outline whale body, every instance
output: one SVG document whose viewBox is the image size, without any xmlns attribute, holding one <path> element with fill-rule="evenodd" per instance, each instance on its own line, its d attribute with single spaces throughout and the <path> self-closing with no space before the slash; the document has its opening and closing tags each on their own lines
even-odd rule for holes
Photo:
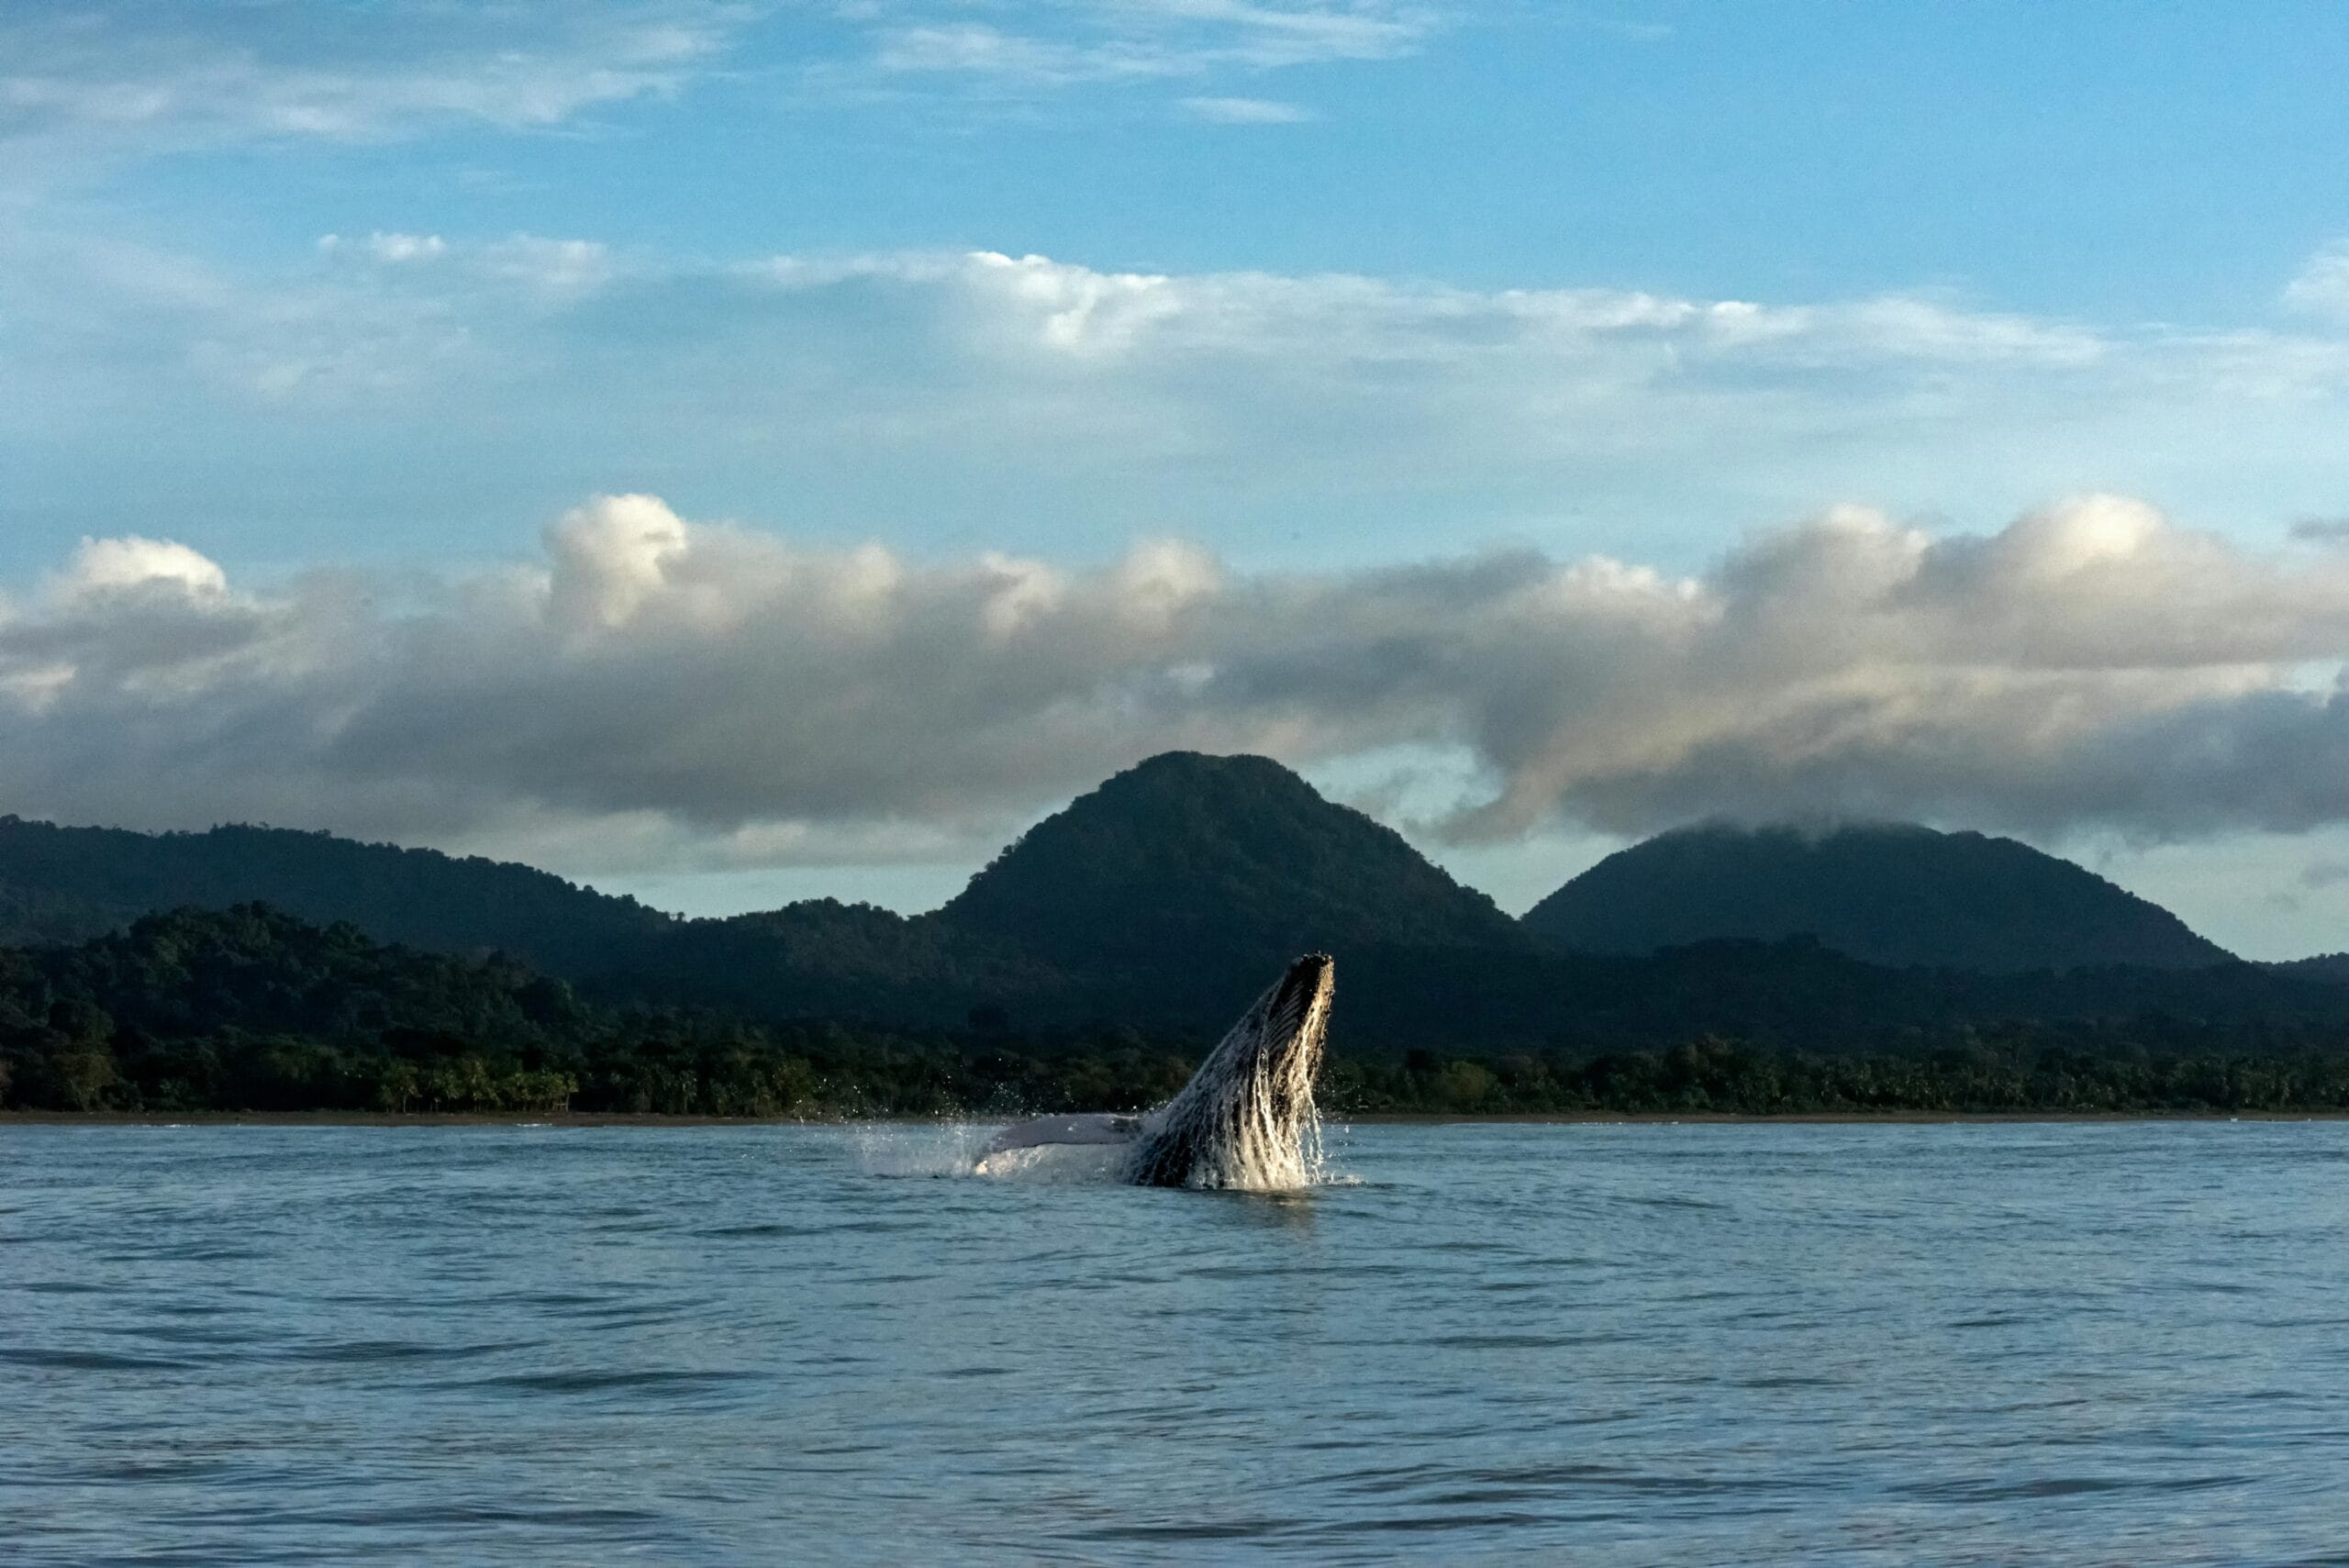
<svg viewBox="0 0 2349 1568">
<path fill-rule="evenodd" d="M 1229 1031 L 1178 1095 L 1147 1115 L 1057 1116 L 1018 1124 L 998 1135 L 977 1165 L 982 1173 L 1006 1166 L 999 1157 L 1016 1150 L 1063 1145 L 1122 1145 L 1117 1172 L 1125 1182 L 1144 1185 L 1271 1190 L 1305 1186 L 1319 1158 L 1319 1120 L 1313 1095 L 1333 994 L 1334 962 L 1326 953 L 1299 957 Z"/>
</svg>

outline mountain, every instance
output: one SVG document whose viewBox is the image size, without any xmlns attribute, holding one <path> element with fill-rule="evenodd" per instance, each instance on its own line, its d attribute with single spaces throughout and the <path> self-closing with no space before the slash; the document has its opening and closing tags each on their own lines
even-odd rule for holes
<svg viewBox="0 0 2349 1568">
<path fill-rule="evenodd" d="M 630 898 L 608 896 L 524 865 L 354 841 L 325 834 L 242 826 L 155 835 L 107 828 L 65 828 L 0 816 L 0 945 L 72 943 L 121 929 L 148 912 L 186 906 L 217 908 L 259 902 L 317 923 L 350 921 L 376 940 L 455 953 L 503 950 L 551 972 L 571 975 L 617 965 L 669 934 L 679 922 Z"/>
<path fill-rule="evenodd" d="M 2310 968 L 2238 965 L 2161 910 L 2072 865 L 2005 840 L 1891 827 L 1818 835 L 1709 828 L 1674 833 L 1611 858 L 1546 901 L 1520 927 L 1365 816 L 1325 800 L 1296 774 L 1263 758 L 1167 753 L 1118 775 L 1021 837 L 941 910 L 915 917 L 825 899 L 726 919 L 679 919 L 525 867 L 262 828 L 156 836 L 0 819 L 0 946 L 54 947 L 123 929 L 150 910 L 266 903 L 320 926 L 346 920 L 373 940 L 469 958 L 497 951 L 565 982 L 595 1006 L 722 1009 L 756 1020 L 834 1020 L 864 1029 L 939 1029 L 996 1040 L 1130 1027 L 1195 1047 L 1231 1019 L 1285 960 L 1310 948 L 1336 951 L 1344 985 L 1333 1040 L 1341 1051 L 1393 1054 L 1424 1048 L 1546 1052 L 1658 1049 L 1708 1032 L 1770 1046 L 1847 1051 L 1955 1043 L 2021 1022 L 2068 1031 L 2121 1019 L 2143 1037 L 2188 1042 L 2266 1018 L 2349 1039 L 2349 988 Z"/>
<path fill-rule="evenodd" d="M 314 922 L 349 921 L 375 940 L 445 952 L 505 951 L 610 998 L 731 1006 L 754 1015 L 957 1023 L 977 1011 L 1034 1024 L 1115 1017 L 1205 1029 L 1236 1013 L 1276 966 L 1307 949 L 1528 947 L 1520 931 L 1483 895 L 1460 886 L 1386 827 L 1324 799 L 1293 773 L 1264 758 L 1166 753 L 1119 774 L 1022 837 L 941 911 L 914 917 L 823 898 L 723 920 L 681 920 L 522 866 L 259 827 L 153 835 L 0 819 L 0 944 L 73 942 L 118 929 L 149 911 L 261 903 Z"/>
<path fill-rule="evenodd" d="M 1297 774 L 1266 758 L 1174 752 L 1156 756 L 1113 778 L 1029 831 L 980 873 L 938 916 L 948 926 L 1008 940 L 1037 958 L 1072 972 L 1106 978 L 1163 978 L 1172 969 L 1264 971 L 1306 950 L 1347 951 L 1374 945 L 1420 949 L 1526 948 L 1524 937 L 1486 895 L 1459 884 L 1393 831 L 1358 811 L 1327 801 Z"/>
<path fill-rule="evenodd" d="M 2191 969 L 2229 962 L 2232 957 L 2166 911 L 2074 864 L 2008 839 L 1889 824 L 1811 832 L 1790 828 L 1699 827 L 1670 832 L 1609 856 L 1547 897 L 1523 917 L 1525 929 L 1553 947 L 1584 952 L 1637 954 L 1724 937 L 1768 941 L 1807 934 L 1839 952 L 1881 965 L 1943 967 L 1992 973 L 2111 966 Z"/>
</svg>

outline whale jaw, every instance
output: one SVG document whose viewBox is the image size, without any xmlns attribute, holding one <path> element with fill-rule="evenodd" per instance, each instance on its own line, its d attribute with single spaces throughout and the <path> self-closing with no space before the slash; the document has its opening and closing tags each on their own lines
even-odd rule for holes
<svg viewBox="0 0 2349 1568">
<path fill-rule="evenodd" d="M 1307 1185 L 1319 1161 L 1319 1120 L 1312 1095 L 1333 994 L 1335 963 L 1325 953 L 1300 957 L 1230 1031 L 1176 1097 L 1148 1118 L 1125 1170 L 1128 1182 L 1146 1185 L 1275 1190 Z"/>
</svg>

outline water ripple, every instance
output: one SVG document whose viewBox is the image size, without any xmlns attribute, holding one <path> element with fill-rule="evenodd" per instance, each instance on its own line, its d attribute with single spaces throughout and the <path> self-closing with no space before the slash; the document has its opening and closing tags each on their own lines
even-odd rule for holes
<svg viewBox="0 0 2349 1568">
<path fill-rule="evenodd" d="M 1093 1182 L 902 1181 L 963 1171 L 985 1129 L 0 1128 L 0 1511 L 8 1568 L 76 1564 L 780 1562 L 1815 1563 L 1844 1568 L 1924 1562 L 2335 1563 L 2349 1449 L 2347 1127 L 2303 1124 L 1335 1128 L 1347 1180 L 1282 1203 L 1138 1193 Z"/>
</svg>

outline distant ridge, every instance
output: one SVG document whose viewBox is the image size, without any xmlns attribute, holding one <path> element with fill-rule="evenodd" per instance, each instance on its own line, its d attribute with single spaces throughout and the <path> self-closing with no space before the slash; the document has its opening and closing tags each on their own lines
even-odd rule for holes
<svg viewBox="0 0 2349 1568">
<path fill-rule="evenodd" d="M 2188 970 L 2231 962 L 2232 956 L 2160 907 L 2075 864 L 2007 839 L 1907 825 L 1846 827 L 1815 833 L 1791 828 L 1698 827 L 1670 832 L 1611 855 L 1538 904 L 1522 919 L 1527 929 L 1555 947 L 1586 952 L 1635 954 L 1720 938 L 1773 941 L 1806 935 L 1840 952 L 1875 963 L 2002 973 L 2116 966 Z"/>
<path fill-rule="evenodd" d="M 353 840 L 322 833 L 246 826 L 217 827 L 206 832 L 148 834 L 112 828 L 68 828 L 0 816 L 0 945 L 70 943 L 121 929 L 143 914 L 184 906 L 215 909 L 259 902 L 316 923 L 353 922 L 378 940 L 454 952 L 504 951 L 557 973 L 577 973 L 610 965 L 678 922 L 629 898 L 611 896 L 520 864 Z"/>
<path fill-rule="evenodd" d="M 1296 773 L 1265 757 L 1170 751 L 1118 774 L 1030 830 L 978 874 L 938 916 L 949 924 L 1001 937 L 1050 962 L 1092 973 L 1142 973 L 1204 960 L 1280 963 L 1298 951 L 1379 945 L 1444 949 L 1526 947 L 1523 936 L 1487 895 L 1458 884 L 1392 830 L 1360 812 L 1328 801 Z"/>
<path fill-rule="evenodd" d="M 2271 962 L 2263 966 L 2272 972 L 2299 979 L 2328 984 L 2349 984 L 2349 952 L 2332 952 L 2298 960 Z"/>
</svg>

